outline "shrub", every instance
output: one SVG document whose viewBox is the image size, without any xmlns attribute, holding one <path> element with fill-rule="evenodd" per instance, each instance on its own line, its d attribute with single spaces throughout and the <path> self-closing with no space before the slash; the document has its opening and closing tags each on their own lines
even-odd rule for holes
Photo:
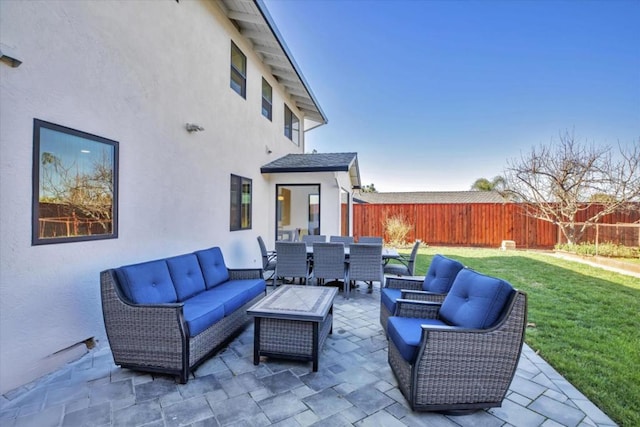
<svg viewBox="0 0 640 427">
<path fill-rule="evenodd" d="M 640 249 L 608 242 L 598 244 L 596 252 L 596 244 L 589 242 L 585 243 L 575 244 L 557 244 L 555 247 L 556 250 L 561 250 L 578 254 L 592 256 L 596 255 L 601 256 L 615 258 L 640 258 Z"/>
<path fill-rule="evenodd" d="M 412 226 L 405 218 L 400 215 L 396 215 L 385 218 L 383 223 L 386 236 L 390 244 L 397 246 L 402 246 L 406 245 L 407 236 L 411 230 Z"/>
</svg>

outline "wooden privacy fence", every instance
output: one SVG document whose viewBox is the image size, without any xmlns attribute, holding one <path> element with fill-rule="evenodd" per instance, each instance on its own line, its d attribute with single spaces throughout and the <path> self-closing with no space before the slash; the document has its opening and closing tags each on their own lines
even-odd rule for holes
<svg viewBox="0 0 640 427">
<path fill-rule="evenodd" d="M 353 209 L 353 233 L 356 239 L 360 236 L 385 235 L 384 222 L 387 217 L 399 216 L 412 226 L 407 238 L 409 242 L 419 239 L 430 245 L 441 245 L 483 247 L 500 247 L 502 240 L 514 240 L 518 248 L 534 248 L 545 249 L 552 248 L 558 240 L 558 227 L 551 223 L 526 216 L 522 210 L 522 206 L 516 203 L 473 203 L 471 204 L 354 204 Z M 614 224 L 618 222 L 631 223 L 640 219 L 640 211 L 608 215 L 600 222 Z M 582 221 L 592 215 L 597 206 L 592 206 L 578 216 L 577 221 Z"/>
</svg>

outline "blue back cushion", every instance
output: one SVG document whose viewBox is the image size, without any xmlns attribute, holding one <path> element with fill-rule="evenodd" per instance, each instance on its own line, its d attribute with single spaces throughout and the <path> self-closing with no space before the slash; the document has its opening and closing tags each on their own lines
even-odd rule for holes
<svg viewBox="0 0 640 427">
<path fill-rule="evenodd" d="M 178 301 L 183 301 L 194 295 L 199 293 L 205 290 L 205 284 L 198 260 L 195 254 L 186 254 L 169 258 L 166 260 L 172 280 L 174 284 L 178 299 Z"/>
<path fill-rule="evenodd" d="M 210 289 L 229 280 L 229 274 L 221 251 L 219 247 L 215 247 L 195 252 L 199 262 L 201 270 L 203 274 L 205 283 L 207 289 Z"/>
<path fill-rule="evenodd" d="M 454 326 L 483 329 L 491 327 L 498 319 L 504 307 L 515 291 L 509 283 L 500 279 L 483 275 L 472 270 L 464 269 L 459 272 L 439 311 L 440 317 L 444 322 Z"/>
<path fill-rule="evenodd" d="M 422 288 L 425 291 L 441 294 L 448 293 L 459 271 L 465 267 L 459 262 L 436 253 L 433 258 L 424 280 Z"/>
<path fill-rule="evenodd" d="M 129 299 L 134 303 L 143 304 L 168 303 L 173 303 L 177 302 L 177 296 L 167 264 L 165 260 L 158 260 L 138 264 L 120 267 L 116 272 L 121 288 Z"/>
</svg>

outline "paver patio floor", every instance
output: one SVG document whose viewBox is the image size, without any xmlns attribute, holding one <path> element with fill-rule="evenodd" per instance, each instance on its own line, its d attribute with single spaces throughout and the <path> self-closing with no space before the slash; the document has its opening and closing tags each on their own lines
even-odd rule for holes
<svg viewBox="0 0 640 427">
<path fill-rule="evenodd" d="M 80 359 L 33 383 L 0 397 L 0 425 L 8 427 L 87 426 L 190 426 L 194 427 L 217 426 L 340 426 L 344 425 L 393 427 L 400 426 L 610 426 L 616 424 L 529 348 L 525 344 L 515 378 L 501 407 L 462 416 L 448 416 L 436 413 L 418 413 L 410 411 L 387 362 L 387 342 L 378 320 L 380 293 L 376 286 L 370 294 L 363 285 L 346 301 L 340 293 L 335 300 L 333 334 L 327 340 L 321 352 L 318 373 L 311 372 L 311 363 L 263 358 L 259 366 L 253 366 L 253 327 L 252 323 L 223 350 L 199 367 L 186 385 L 176 384 L 172 377 L 140 373 L 115 366 L 107 343 L 102 343 Z"/>
</svg>

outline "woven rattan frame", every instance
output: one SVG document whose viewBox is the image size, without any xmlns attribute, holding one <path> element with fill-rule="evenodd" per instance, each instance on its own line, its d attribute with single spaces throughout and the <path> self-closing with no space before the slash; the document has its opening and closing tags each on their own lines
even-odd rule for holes
<svg viewBox="0 0 640 427">
<path fill-rule="evenodd" d="M 382 245 L 361 243 L 350 244 L 350 250 L 348 272 L 348 281 L 363 281 L 368 282 L 379 281 L 382 287 L 384 281 L 383 267 L 382 260 Z"/>
<path fill-rule="evenodd" d="M 345 262 L 344 243 L 334 242 L 332 243 L 315 243 L 313 251 L 313 262 L 312 277 L 317 285 L 319 279 L 340 280 L 346 282 L 346 273 Z"/>
<path fill-rule="evenodd" d="M 151 305 L 131 304 L 124 296 L 119 288 L 114 269 L 101 271 L 101 293 L 104 323 L 115 364 L 125 368 L 176 375 L 181 383 L 187 383 L 189 372 L 216 352 L 243 328 L 251 320 L 245 311 L 265 296 L 267 292 L 258 296 L 196 336 L 190 338 L 187 333 L 188 329 L 184 320 L 182 303 Z M 262 278 L 262 271 L 258 269 L 237 269 L 229 270 L 230 280 Z"/>
<path fill-rule="evenodd" d="M 275 245 L 277 257 L 275 279 L 283 278 L 301 278 L 306 282 L 309 275 L 309 267 L 306 246 L 304 242 L 291 242 L 277 241 Z"/>
<path fill-rule="evenodd" d="M 421 344 L 415 363 L 412 365 L 404 360 L 391 339 L 388 353 L 389 363 L 399 384 L 400 389 L 414 411 L 460 411 L 501 406 L 503 400 L 515 373 L 524 340 L 527 314 L 527 298 L 525 293 L 517 291 L 496 326 L 486 330 L 474 330 L 458 328 L 441 328 L 423 325 Z"/>
</svg>

